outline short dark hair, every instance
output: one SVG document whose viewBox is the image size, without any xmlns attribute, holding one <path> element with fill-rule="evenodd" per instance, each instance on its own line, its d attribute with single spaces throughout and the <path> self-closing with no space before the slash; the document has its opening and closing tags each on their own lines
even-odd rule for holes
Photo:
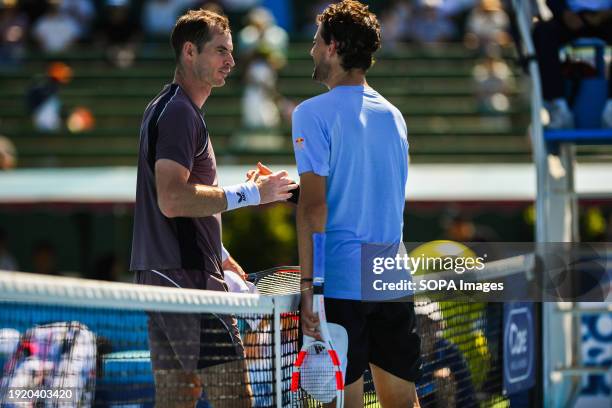
<svg viewBox="0 0 612 408">
<path fill-rule="evenodd" d="M 380 25 L 375 15 L 369 11 L 368 6 L 354 0 L 345 0 L 339 3 L 331 4 L 317 17 L 317 22 L 321 27 L 321 34 L 326 44 L 330 44 L 333 39 L 338 43 L 337 51 L 342 60 L 341 65 L 347 71 L 354 68 L 368 70 L 374 62 L 373 55 L 380 47 L 381 41 L 381 32 Z"/>
<path fill-rule="evenodd" d="M 203 9 L 190 10 L 178 19 L 173 29 L 170 41 L 175 54 L 176 63 L 180 62 L 180 57 L 183 45 L 187 42 L 191 42 L 195 44 L 200 53 L 204 44 L 212 39 L 215 30 L 224 33 L 229 33 L 230 29 L 229 22 L 226 16 L 221 15 L 212 11 Z"/>
</svg>

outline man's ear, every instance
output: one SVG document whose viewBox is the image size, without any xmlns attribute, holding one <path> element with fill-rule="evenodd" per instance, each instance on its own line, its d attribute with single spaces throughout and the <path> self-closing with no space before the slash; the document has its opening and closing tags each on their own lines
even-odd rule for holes
<svg viewBox="0 0 612 408">
<path fill-rule="evenodd" d="M 183 50 L 182 48 L 183 54 L 184 56 L 190 58 L 188 59 L 192 59 L 196 51 L 195 46 L 192 42 L 188 41 L 186 41 L 183 45 Z"/>
<path fill-rule="evenodd" d="M 328 56 L 331 57 L 337 52 L 337 44 L 336 40 L 332 39 L 328 47 Z"/>
</svg>

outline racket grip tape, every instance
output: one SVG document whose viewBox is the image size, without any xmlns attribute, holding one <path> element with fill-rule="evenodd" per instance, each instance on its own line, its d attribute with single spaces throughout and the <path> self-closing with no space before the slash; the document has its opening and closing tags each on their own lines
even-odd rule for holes
<svg viewBox="0 0 612 408">
<path fill-rule="evenodd" d="M 315 286 L 321 286 L 324 281 L 325 259 L 325 233 L 312 233 L 313 251 L 313 282 Z"/>
</svg>

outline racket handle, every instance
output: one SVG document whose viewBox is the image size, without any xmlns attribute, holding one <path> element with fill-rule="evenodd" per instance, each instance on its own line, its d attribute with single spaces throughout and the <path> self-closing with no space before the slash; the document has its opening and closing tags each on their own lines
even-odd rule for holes
<svg viewBox="0 0 612 408">
<path fill-rule="evenodd" d="M 313 233 L 312 237 L 313 243 L 313 286 L 323 286 L 324 281 L 325 259 L 325 233 Z"/>
</svg>

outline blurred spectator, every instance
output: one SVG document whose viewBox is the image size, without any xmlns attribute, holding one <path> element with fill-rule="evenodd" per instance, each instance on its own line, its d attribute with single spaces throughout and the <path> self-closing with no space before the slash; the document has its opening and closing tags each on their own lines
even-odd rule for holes
<svg viewBox="0 0 612 408">
<path fill-rule="evenodd" d="M 442 225 L 444 229 L 443 239 L 446 239 L 457 242 L 494 242 L 498 241 L 498 237 L 497 233 L 487 226 L 479 225 L 475 224 L 470 218 L 455 209 L 450 209 L 447 214 L 444 215 L 442 221 Z"/>
<path fill-rule="evenodd" d="M 81 106 L 75 106 L 72 110 L 68 116 L 66 122 L 66 126 L 69 131 L 73 133 L 78 133 L 85 132 L 89 131 L 93 129 L 95 125 L 95 119 L 92 113 L 88 108 Z"/>
<path fill-rule="evenodd" d="M 245 76 L 245 86 L 242 101 L 242 113 L 243 125 L 248 129 L 275 128 L 280 124 L 280 114 L 277 104 L 277 94 L 276 85 L 277 75 L 269 60 L 269 55 L 263 51 L 253 54 L 247 66 Z"/>
<path fill-rule="evenodd" d="M 277 25 L 273 16 L 267 8 L 257 7 L 250 11 L 246 18 L 246 26 L 240 31 L 238 45 L 240 54 L 247 57 L 254 52 L 264 50 L 269 54 L 275 68 L 279 69 L 285 64 L 288 41 L 288 36 L 285 30 Z"/>
<path fill-rule="evenodd" d="M 439 43 L 452 40 L 456 34 L 456 29 L 450 18 L 441 11 L 442 0 L 420 0 L 420 3 L 416 9 L 415 16 L 411 23 L 411 31 L 410 35 L 412 40 L 423 45 L 435 45 Z"/>
<path fill-rule="evenodd" d="M 214 12 L 218 14 L 222 15 L 226 14 L 223 8 L 218 2 L 209 0 L 200 0 L 195 2 L 193 6 L 190 8 L 196 9 L 200 8 Z"/>
<path fill-rule="evenodd" d="M 222 5 L 224 9 L 226 9 L 230 12 L 234 13 L 239 12 L 244 12 L 253 8 L 261 4 L 263 0 L 221 0 Z"/>
<path fill-rule="evenodd" d="M 274 128 L 280 125 L 281 115 L 277 104 L 283 101 L 277 89 L 277 71 L 285 65 L 288 35 L 281 27 L 277 26 L 271 13 L 266 8 L 258 7 L 249 12 L 247 16 L 247 25 L 239 32 L 239 50 L 245 64 L 245 87 L 242 101 L 243 125 L 249 129 Z"/>
<path fill-rule="evenodd" d="M 461 41 L 463 37 L 468 16 L 480 0 L 442 0 L 439 8 L 440 12 L 448 18 L 451 19 L 456 30 L 456 35 L 455 40 Z"/>
<path fill-rule="evenodd" d="M 16 149 L 14 145 L 11 140 L 4 136 L 0 135 L 0 171 L 5 170 L 9 170 L 15 167 L 17 163 L 17 156 Z"/>
<path fill-rule="evenodd" d="M 579 224 L 581 226 L 580 231 L 580 236 L 583 242 L 606 242 L 608 233 L 607 229 L 608 225 L 605 214 L 599 206 L 590 206 L 583 210 Z"/>
<path fill-rule="evenodd" d="M 412 20 L 413 11 L 412 4 L 407 0 L 393 0 L 386 10 L 383 11 L 381 15 L 382 41 L 382 50 L 386 52 L 397 50 L 400 43 L 409 39 L 409 31 Z"/>
<path fill-rule="evenodd" d="M 25 51 L 25 44 L 29 23 L 27 15 L 20 11 L 17 6 L 17 0 L 0 0 L 0 68 L 17 65 L 21 60 Z"/>
<path fill-rule="evenodd" d="M 58 275 L 56 255 L 56 250 L 53 244 L 47 241 L 39 241 L 34 245 L 32 256 L 33 268 L 32 272 L 37 274 Z"/>
<path fill-rule="evenodd" d="M 17 349 L 19 345 L 20 339 L 20 334 L 18 330 L 11 328 L 0 328 L 0 370 L 4 376 L 4 369 L 5 365 L 13 355 L 13 354 Z"/>
<path fill-rule="evenodd" d="M 510 68 L 505 61 L 498 57 L 492 51 L 492 55 L 486 57 L 481 61 L 475 65 L 472 72 L 474 81 L 479 111 L 485 114 L 500 113 L 506 112 L 510 107 L 510 101 L 508 96 L 514 85 L 514 79 Z"/>
<path fill-rule="evenodd" d="M 18 271 L 18 265 L 16 260 L 13 255 L 9 252 L 8 248 L 7 235 L 5 230 L 0 229 L 0 270 L 14 271 Z"/>
<path fill-rule="evenodd" d="M 538 22 L 534 27 L 533 34 L 542 84 L 542 91 L 549 117 L 548 127 L 557 129 L 574 127 L 574 120 L 566 99 L 559 52 L 561 47 L 578 38 L 585 37 L 594 37 L 601 38 L 609 44 L 612 43 L 612 0 L 591 1 L 587 0 L 548 0 L 547 2 L 553 15 L 553 19 Z M 612 81 L 608 80 L 608 100 L 602 114 L 602 126 L 612 129 Z M 609 68 L 612 75 L 612 63 Z"/>
<path fill-rule="evenodd" d="M 440 11 L 444 14 L 448 16 L 454 16 L 463 13 L 469 12 L 476 4 L 479 0 L 441 0 L 440 5 Z"/>
<path fill-rule="evenodd" d="M 57 62 L 50 65 L 46 76 L 43 80 L 36 83 L 27 91 L 27 104 L 28 110 L 32 117 L 33 123 L 36 129 L 43 132 L 54 132 L 60 130 L 62 123 L 62 105 L 58 94 L 60 86 L 69 83 L 72 77 L 72 71 L 70 67 L 63 63 Z"/>
<path fill-rule="evenodd" d="M 183 12 L 191 7 L 195 4 L 195 0 L 151 0 L 145 3 L 142 18 L 142 23 L 143 29 L 148 38 L 154 40 L 162 39 L 165 41 L 173 29 L 177 19 Z"/>
<path fill-rule="evenodd" d="M 466 27 L 466 32 L 464 38 L 465 46 L 471 49 L 478 49 L 485 55 L 490 55 L 496 52 L 499 47 L 508 47 L 511 43 L 511 38 L 509 34 L 510 19 L 502 7 L 500 0 L 480 0 L 479 4 L 471 11 L 468 17 Z"/>
<path fill-rule="evenodd" d="M 72 17 L 77 24 L 79 32 L 78 33 L 78 39 L 83 40 L 87 39 L 90 37 L 92 25 L 92 21 L 95 16 L 95 9 L 92 0 L 61 0 L 60 12 Z"/>
<path fill-rule="evenodd" d="M 48 6 L 48 11 L 37 20 L 33 27 L 33 37 L 44 52 L 53 53 L 66 52 L 78 39 L 82 30 L 77 20 L 69 14 L 61 9 L 62 4 L 62 0 L 47 0 Z"/>
<path fill-rule="evenodd" d="M 309 39 L 313 37 L 317 29 L 316 22 L 316 16 L 322 12 L 329 4 L 331 2 L 324 0 L 314 0 L 311 2 L 293 2 L 293 10 L 294 14 L 293 18 L 295 22 L 296 31 Z"/>
<path fill-rule="evenodd" d="M 137 18 L 133 18 L 130 6 L 130 0 L 108 0 L 105 6 L 101 26 L 100 35 L 105 47 L 107 53 L 107 57 L 112 64 L 120 68 L 127 68 L 133 64 L 135 57 L 135 53 L 140 37 L 140 23 Z"/>
<path fill-rule="evenodd" d="M 415 311 L 418 331 L 421 336 L 421 353 L 423 360 L 421 379 L 417 382 L 417 389 L 419 393 L 419 399 L 422 406 L 474 408 L 478 407 L 475 391 L 468 365 L 461 351 L 456 345 L 442 337 L 444 322 L 441 310 L 438 302 L 433 302 L 429 299 L 415 300 Z"/>
</svg>

